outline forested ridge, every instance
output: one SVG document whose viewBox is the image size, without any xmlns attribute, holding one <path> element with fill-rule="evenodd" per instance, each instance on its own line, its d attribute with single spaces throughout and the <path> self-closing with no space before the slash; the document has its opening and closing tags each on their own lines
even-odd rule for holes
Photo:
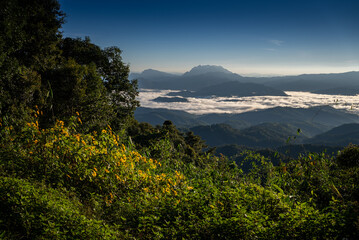
<svg viewBox="0 0 359 240">
<path fill-rule="evenodd" d="M 147 123 L 139 123 L 134 118 L 134 111 L 139 105 L 137 99 L 137 82 L 128 80 L 129 66 L 122 61 L 120 48 L 114 46 L 103 49 L 91 42 L 90 38 L 64 38 L 60 30 L 66 18 L 57 0 L 14 0 L 0 2 L 0 239 L 357 239 L 359 235 L 359 146 L 350 145 L 336 155 L 310 154 L 273 165 L 271 160 L 251 151 L 243 150 L 241 161 L 232 162 L 225 157 L 215 155 L 215 149 L 209 148 L 202 139 L 191 132 L 181 133 L 170 120 L 155 127 Z"/>
</svg>

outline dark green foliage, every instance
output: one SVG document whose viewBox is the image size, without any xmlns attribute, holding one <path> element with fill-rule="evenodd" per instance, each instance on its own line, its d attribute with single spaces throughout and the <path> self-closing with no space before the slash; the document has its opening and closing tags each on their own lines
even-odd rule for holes
<svg viewBox="0 0 359 240">
<path fill-rule="evenodd" d="M 123 63 L 121 55 L 122 51 L 117 47 L 110 47 L 103 50 L 98 46 L 90 42 L 90 39 L 87 37 L 83 40 L 79 38 L 75 39 L 67 38 L 63 39 L 60 45 L 60 49 L 62 50 L 62 56 L 67 59 L 74 59 L 79 65 L 88 65 L 95 64 L 97 72 L 102 79 L 103 83 L 107 92 L 108 104 L 111 104 L 113 112 L 112 117 L 107 123 L 112 123 L 111 125 L 116 129 L 122 128 L 124 123 L 126 123 L 133 115 L 135 108 L 139 106 L 139 102 L 135 99 L 138 94 L 137 87 L 137 81 L 128 81 L 129 73 L 129 66 Z M 96 88 L 91 90 L 96 91 Z"/>
<path fill-rule="evenodd" d="M 64 14 L 60 11 L 59 3 L 55 0 L 38 0 L 32 1 L 18 0 L 12 1 L 0 1 L 0 113 L 2 117 L 7 116 L 6 121 L 11 121 L 15 123 L 26 117 L 29 108 L 41 103 L 43 97 L 41 91 L 41 72 L 55 65 L 59 52 L 56 46 L 61 37 L 59 30 L 64 20 L 63 18 Z"/>
<path fill-rule="evenodd" d="M 29 120 L 30 109 L 37 108 L 45 113 L 41 120 L 42 126 L 50 126 L 54 124 L 56 119 L 68 119 L 78 111 L 84 121 L 83 130 L 101 129 L 110 123 L 116 129 L 123 128 L 125 123 L 132 118 L 134 109 L 139 105 L 135 98 L 138 94 L 136 81 L 128 81 L 129 67 L 122 62 L 121 51 L 117 46 L 104 49 L 90 42 L 90 38 L 80 39 L 62 38 L 60 28 L 64 21 L 64 13 L 61 12 L 59 3 L 55 0 L 33 1 L 14 0 L 0 2 L 0 105 L 0 113 L 3 121 L 10 122 L 15 126 Z"/>
<path fill-rule="evenodd" d="M 109 47 L 104 50 L 104 55 L 106 56 L 107 60 L 101 70 L 102 75 L 104 79 L 104 83 L 109 95 L 111 103 L 114 108 L 115 117 L 112 122 L 112 126 L 120 129 L 124 123 L 128 120 L 128 118 L 133 116 L 135 108 L 139 106 L 139 102 L 135 99 L 138 94 L 137 87 L 137 80 L 130 81 L 128 80 L 129 74 L 129 66 L 123 63 L 121 55 L 122 51 L 117 47 Z"/>
<path fill-rule="evenodd" d="M 106 89 L 103 84 L 101 77 L 96 70 L 96 66 L 94 63 L 87 65 L 80 65 L 73 60 L 70 59 L 64 63 L 61 67 L 47 71 L 43 77 L 46 82 L 50 84 L 53 95 L 48 103 L 49 107 L 43 119 L 44 122 L 53 122 L 57 119 L 68 119 L 72 116 L 75 116 L 77 111 L 80 114 L 84 125 L 87 129 L 93 130 L 97 128 L 97 130 L 103 128 L 110 123 L 113 116 L 113 110 L 108 101 L 108 97 Z"/>
<path fill-rule="evenodd" d="M 355 123 L 351 123 L 349 124 L 345 124 L 341 125 L 321 134 L 319 134 L 312 138 L 305 141 L 305 142 L 315 144 L 321 144 L 331 146 L 342 146 L 342 147 L 346 146 L 351 143 L 358 143 L 359 141 L 359 124 Z"/>
<path fill-rule="evenodd" d="M 349 146 L 342 150 L 338 156 L 337 159 L 338 164 L 343 167 L 359 167 L 359 147 L 356 145 L 349 145 Z"/>
<path fill-rule="evenodd" d="M 14 0 L 12 1 L 1 1 L 0 6 L 1 19 L 0 23 L 1 41 L 0 47 L 1 57 L 0 63 L 7 61 L 11 62 L 16 61 L 19 65 L 34 68 L 37 72 L 45 69 L 54 64 L 54 59 L 58 53 L 56 46 L 59 41 L 61 36 L 59 30 L 64 21 L 64 14 L 61 12 L 59 3 L 55 0 L 35 0 L 31 1 L 23 0 Z"/>
<path fill-rule="evenodd" d="M 242 168 L 224 158 L 197 151 L 204 143 L 190 132 L 183 136 L 168 120 L 161 126 L 154 128 L 147 124 L 139 124 L 131 130 L 134 137 L 127 147 L 117 143 L 121 139 L 108 129 L 99 134 L 81 134 L 76 131 L 76 122 L 68 123 L 73 127 L 67 128 L 59 121 L 53 129 L 40 130 L 36 123 L 28 123 L 21 132 L 3 124 L 1 130 L 0 178 L 2 182 L 0 189 L 0 202 L 1 206 L 0 225 L 3 236 L 30 238 L 63 238 L 76 235 L 79 231 L 86 237 L 91 234 L 96 238 L 112 237 L 146 239 L 178 238 L 193 239 L 303 239 L 316 238 L 333 239 L 342 238 L 355 239 L 358 235 L 358 184 L 359 171 L 357 167 L 343 168 L 325 154 L 303 157 L 275 167 L 269 160 L 257 154 L 247 152 L 247 159 L 255 163 L 249 173 L 244 173 Z M 134 151 L 134 144 L 148 156 L 157 158 L 151 160 Z M 157 163 L 148 169 L 148 162 Z M 193 153 L 188 153 L 185 149 L 191 149 Z M 165 183 L 159 180 L 168 178 Z M 139 145 L 148 141 L 148 145 Z"/>
<path fill-rule="evenodd" d="M 200 137 L 193 134 L 193 132 L 181 133 L 171 121 L 164 121 L 163 125 L 154 127 L 147 123 L 139 123 L 135 120 L 128 129 L 128 134 L 131 138 L 132 142 L 140 151 L 145 152 L 150 156 L 157 159 L 161 159 L 170 156 L 173 158 L 179 158 L 183 161 L 196 163 L 198 164 L 202 161 L 200 157 L 214 150 L 212 149 L 208 149 L 204 142 Z"/>
<path fill-rule="evenodd" d="M 64 189 L 53 189 L 37 183 L 35 184 L 25 180 L 9 177 L 0 176 L 0 234 L 9 239 L 14 239 L 18 238 L 25 239 L 118 239 L 121 235 L 112 229 L 101 220 L 92 219 L 87 217 L 81 213 L 83 206 L 72 194 Z"/>
<path fill-rule="evenodd" d="M 78 64 L 83 65 L 87 65 L 93 63 L 99 67 L 103 66 L 107 60 L 106 56 L 104 56 L 102 49 L 98 46 L 92 43 L 91 42 L 89 37 L 85 37 L 85 39 L 77 38 L 64 38 L 60 43 L 59 47 L 62 52 L 62 56 L 67 59 L 74 59 Z"/>
</svg>

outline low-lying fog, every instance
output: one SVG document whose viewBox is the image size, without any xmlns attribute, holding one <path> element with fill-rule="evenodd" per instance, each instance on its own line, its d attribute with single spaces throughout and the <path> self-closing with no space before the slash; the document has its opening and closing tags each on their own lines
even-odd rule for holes
<svg viewBox="0 0 359 240">
<path fill-rule="evenodd" d="M 156 108 L 165 108 L 175 110 L 182 110 L 194 114 L 219 113 L 239 113 L 261 109 L 271 108 L 280 106 L 281 107 L 306 108 L 321 105 L 329 105 L 337 109 L 342 109 L 347 110 L 353 113 L 359 114 L 359 95 L 355 96 L 334 95 L 316 94 L 308 92 L 302 92 L 286 91 L 287 96 L 262 96 L 240 97 L 224 97 L 202 98 L 197 98 L 189 97 L 187 102 L 157 102 L 152 100 L 158 97 L 165 97 L 170 92 L 176 92 L 172 90 L 164 90 L 140 89 L 138 100 L 140 101 L 141 107 Z"/>
</svg>

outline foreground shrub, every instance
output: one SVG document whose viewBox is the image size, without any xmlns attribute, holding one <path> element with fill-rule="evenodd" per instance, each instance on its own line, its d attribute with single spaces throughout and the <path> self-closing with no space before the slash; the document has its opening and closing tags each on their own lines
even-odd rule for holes
<svg viewBox="0 0 359 240">
<path fill-rule="evenodd" d="M 347 167 L 359 167 L 359 146 L 355 145 L 350 145 L 341 151 L 337 157 L 337 161 L 340 166 Z"/>
<path fill-rule="evenodd" d="M 24 180 L 14 178 L 0 177 L 0 233 L 8 238 L 13 239 L 17 238 L 24 239 L 117 239 L 121 236 L 102 221 L 88 218 L 81 213 L 82 204 L 76 198 L 70 199 L 69 193 L 63 190 L 55 190 L 39 184 L 33 184 Z"/>
</svg>

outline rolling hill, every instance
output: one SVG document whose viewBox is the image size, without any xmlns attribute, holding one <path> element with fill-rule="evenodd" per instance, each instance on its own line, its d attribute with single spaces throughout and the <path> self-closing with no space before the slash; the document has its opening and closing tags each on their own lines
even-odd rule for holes
<svg viewBox="0 0 359 240">
<path fill-rule="evenodd" d="M 315 144 L 321 144 L 331 146 L 345 146 L 351 143 L 354 144 L 359 144 L 359 124 L 355 123 L 350 123 L 352 124 L 345 124 L 318 135 L 310 139 L 305 140 L 306 143 Z"/>
<path fill-rule="evenodd" d="M 169 120 L 170 120 L 177 126 L 187 127 L 188 126 L 200 125 L 207 124 L 201 120 L 197 120 L 195 115 L 188 113 L 184 111 L 177 110 L 161 109 L 155 109 L 139 107 L 140 108 L 137 108 L 134 115 L 136 120 L 140 122 L 147 122 L 155 126 L 156 125 L 162 125 L 164 121 Z"/>
<path fill-rule="evenodd" d="M 192 127 L 198 125 L 208 125 L 225 123 L 234 128 L 241 129 L 251 126 L 266 123 L 286 123 L 301 129 L 304 134 L 309 137 L 322 133 L 331 129 L 331 128 L 350 123 L 359 123 L 359 119 L 357 115 L 353 114 L 327 106 L 320 106 L 322 107 L 301 108 L 278 107 L 267 109 L 236 114 L 217 114 L 215 113 L 199 115 L 191 114 L 184 111 L 164 109 L 138 108 L 135 112 L 135 118 L 141 122 L 147 122 L 153 125 L 161 124 L 166 120 L 170 120 L 179 127 Z"/>
<path fill-rule="evenodd" d="M 190 128 L 189 130 L 200 136 L 208 145 L 213 146 L 217 146 L 229 144 L 233 144 L 242 145 L 250 147 L 258 147 L 271 148 L 279 146 L 284 145 L 288 140 L 294 142 L 300 142 L 307 137 L 303 135 L 297 135 L 297 128 L 289 124 L 269 123 L 254 126 L 241 130 L 235 129 L 230 126 L 226 124 L 216 124 L 208 126 L 199 126 Z"/>
</svg>

